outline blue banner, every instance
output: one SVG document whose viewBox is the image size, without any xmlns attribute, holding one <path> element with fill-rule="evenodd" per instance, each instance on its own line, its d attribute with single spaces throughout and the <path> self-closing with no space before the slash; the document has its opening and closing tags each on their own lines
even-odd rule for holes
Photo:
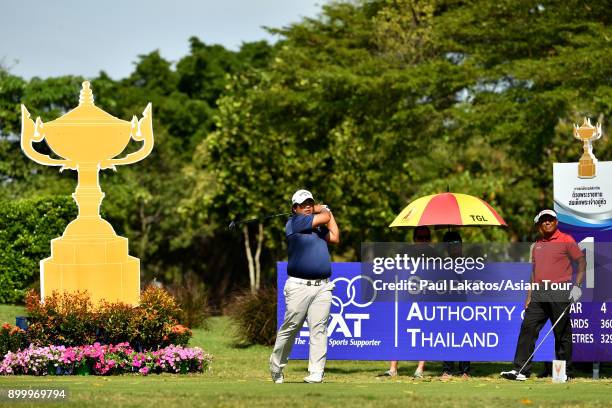
<svg viewBox="0 0 612 408">
<path fill-rule="evenodd" d="M 328 360 L 411 360 L 448 361 L 509 361 L 513 360 L 524 308 L 522 302 L 467 301 L 463 302 L 411 302 L 405 297 L 381 301 L 361 295 L 372 291 L 364 290 L 364 285 L 373 285 L 372 277 L 362 274 L 361 263 L 332 263 L 332 280 L 335 285 L 329 327 Z M 573 347 L 573 361 L 612 361 L 612 310 L 608 312 L 606 303 L 579 303 L 572 305 Z M 283 289 L 287 276 L 287 262 L 279 262 L 277 266 L 279 295 L 277 312 L 278 326 L 282 323 L 285 311 Z M 526 263 L 507 264 L 499 270 L 516 281 L 529 281 L 530 264 Z M 306 323 L 295 340 L 291 355 L 292 359 L 308 359 L 308 329 Z M 550 361 L 554 359 L 554 336 L 550 335 L 535 356 L 535 361 Z M 548 322 L 540 333 L 541 339 L 551 326 Z"/>
</svg>

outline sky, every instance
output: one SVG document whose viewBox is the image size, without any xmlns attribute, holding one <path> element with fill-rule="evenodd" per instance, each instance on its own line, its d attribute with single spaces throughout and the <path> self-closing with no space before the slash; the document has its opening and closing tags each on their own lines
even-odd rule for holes
<svg viewBox="0 0 612 408">
<path fill-rule="evenodd" d="M 95 77 L 102 69 L 114 79 L 126 78 L 132 71 L 138 56 L 158 49 L 165 59 L 175 62 L 189 52 L 189 37 L 196 36 L 206 44 L 219 44 L 236 51 L 243 42 L 262 40 L 273 42 L 278 38 L 267 33 L 262 26 L 278 28 L 300 21 L 304 17 L 316 17 L 327 0 L 109 0 L 95 2 L 90 0 L 0 0 L 0 64 L 14 74 L 30 80 L 33 76 L 44 78 L 65 75 L 79 75 L 89 78 Z"/>
</svg>

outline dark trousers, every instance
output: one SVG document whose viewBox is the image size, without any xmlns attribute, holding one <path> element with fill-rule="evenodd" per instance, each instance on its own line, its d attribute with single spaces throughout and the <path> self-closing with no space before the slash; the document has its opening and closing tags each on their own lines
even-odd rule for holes
<svg viewBox="0 0 612 408">
<path fill-rule="evenodd" d="M 526 309 L 517 344 L 514 360 L 514 368 L 518 371 L 526 362 L 528 358 L 534 351 L 540 331 L 548 319 L 553 325 L 568 305 L 568 301 L 538 301 L 537 293 L 533 293 L 532 300 Z M 555 351 L 556 359 L 566 361 L 566 372 L 569 377 L 572 373 L 571 361 L 572 355 L 572 336 L 569 309 L 558 323 L 553 330 L 555 341 Z M 530 360 L 522 371 L 528 377 L 531 373 L 531 364 L 532 360 Z M 538 297 L 543 300 L 551 300 L 544 294 Z"/>
<path fill-rule="evenodd" d="M 459 374 L 469 374 L 470 368 L 470 362 L 468 361 L 460 361 L 462 362 L 458 362 L 459 370 Z M 456 362 L 450 361 L 444 361 L 443 363 L 443 367 L 442 371 L 443 373 L 454 374 L 454 363 Z"/>
</svg>

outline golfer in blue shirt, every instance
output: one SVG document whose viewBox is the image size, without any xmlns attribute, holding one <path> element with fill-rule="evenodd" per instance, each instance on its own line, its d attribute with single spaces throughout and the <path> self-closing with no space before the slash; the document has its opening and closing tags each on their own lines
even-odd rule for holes
<svg viewBox="0 0 612 408">
<path fill-rule="evenodd" d="M 333 285 L 329 279 L 331 275 L 331 264 L 327 243 L 339 244 L 340 233 L 332 212 L 325 205 L 315 205 L 313 195 L 308 190 L 298 190 L 292 197 L 292 215 L 287 222 L 285 231 L 288 247 L 288 277 L 284 289 L 286 308 L 284 320 L 278 331 L 274 348 L 270 360 L 270 369 L 272 380 L 279 385 L 284 379 L 282 370 L 286 365 L 296 336 L 306 319 L 308 321 L 310 340 L 308 376 L 303 381 L 310 383 L 319 383 L 323 381 L 327 350 L 327 327 L 331 305 Z"/>
</svg>

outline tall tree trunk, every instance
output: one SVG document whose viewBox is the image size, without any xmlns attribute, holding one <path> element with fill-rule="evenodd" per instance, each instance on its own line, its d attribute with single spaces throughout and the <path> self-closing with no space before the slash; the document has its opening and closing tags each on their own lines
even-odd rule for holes
<svg viewBox="0 0 612 408">
<path fill-rule="evenodd" d="M 242 229 L 244 238 L 245 246 L 245 250 L 247 258 L 248 263 L 249 275 L 249 280 L 251 293 L 256 293 L 255 274 L 255 266 L 250 244 L 250 239 L 249 235 L 248 226 L 245 224 Z"/>
<path fill-rule="evenodd" d="M 259 222 L 258 228 L 257 243 L 257 247 L 255 255 L 255 286 L 256 290 L 260 290 L 261 272 L 261 266 L 260 257 L 261 253 L 264 234 L 263 224 Z"/>
</svg>

